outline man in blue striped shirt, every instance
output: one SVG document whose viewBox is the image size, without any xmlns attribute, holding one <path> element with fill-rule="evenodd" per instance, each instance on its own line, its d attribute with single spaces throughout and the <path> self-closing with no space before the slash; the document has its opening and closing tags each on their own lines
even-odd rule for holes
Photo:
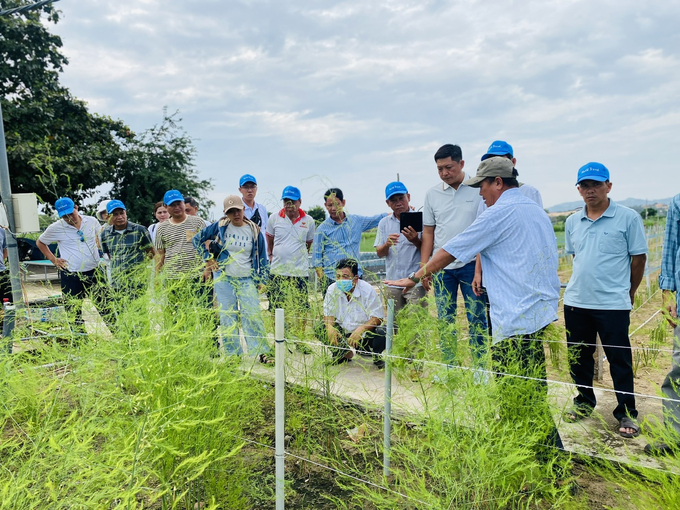
<svg viewBox="0 0 680 510">
<path fill-rule="evenodd" d="M 424 277 L 441 270 L 454 261 L 472 262 L 480 254 L 484 270 L 484 278 L 490 304 L 493 340 L 492 353 L 494 371 L 501 376 L 499 380 L 501 417 L 514 422 L 521 431 L 526 425 L 545 434 L 544 444 L 562 449 L 562 443 L 553 421 L 547 401 L 546 369 L 543 336 L 546 327 L 557 318 L 560 283 L 557 273 L 558 261 L 556 238 L 549 218 L 540 206 L 519 191 L 511 160 L 504 158 L 491 158 L 481 162 L 476 176 L 465 181 L 466 186 L 477 187 L 488 208 L 467 228 L 437 251 L 425 266 L 405 279 L 384 282 L 389 285 L 411 288 Z M 542 453 L 549 453 L 552 448 L 540 449 Z"/>
<path fill-rule="evenodd" d="M 385 217 L 388 213 L 383 213 L 373 216 L 363 216 L 344 213 L 345 203 L 343 191 L 338 188 L 330 188 L 324 194 L 325 206 L 330 216 L 316 228 L 313 245 L 312 264 L 322 285 L 322 294 L 335 280 L 337 262 L 346 258 L 360 260 L 360 246 L 362 233 L 377 227 L 381 219 Z M 361 267 L 359 267 L 359 276 L 362 272 Z"/>
<path fill-rule="evenodd" d="M 664 422 L 669 434 L 645 446 L 645 452 L 649 454 L 676 454 L 680 448 L 680 326 L 678 322 L 677 307 L 677 293 L 680 288 L 680 193 L 672 199 L 669 206 L 666 223 L 665 236 L 662 253 L 662 264 L 659 279 L 659 286 L 663 293 L 663 304 L 667 313 L 666 317 L 669 323 L 674 329 L 674 339 L 671 365 L 671 369 L 664 381 L 661 388 L 664 395 L 668 400 L 663 400 Z"/>
</svg>

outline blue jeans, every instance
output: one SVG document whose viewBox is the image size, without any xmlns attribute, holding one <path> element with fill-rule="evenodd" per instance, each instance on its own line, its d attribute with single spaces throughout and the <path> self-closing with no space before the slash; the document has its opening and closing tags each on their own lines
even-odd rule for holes
<svg viewBox="0 0 680 510">
<path fill-rule="evenodd" d="M 224 350 L 229 355 L 242 355 L 242 349 L 239 337 L 239 319 L 244 332 L 248 355 L 255 355 L 269 351 L 265 338 L 265 329 L 261 315 L 262 311 L 260 307 L 257 287 L 251 277 L 237 278 L 224 275 L 220 272 L 214 272 L 214 290 L 218 303 Z"/>
<path fill-rule="evenodd" d="M 486 353 L 487 333 L 486 302 L 484 296 L 477 297 L 472 290 L 472 281 L 474 277 L 475 261 L 460 268 L 436 272 L 433 279 L 435 298 L 440 324 L 440 346 L 442 350 L 444 362 L 451 364 L 455 361 L 457 342 L 455 329 L 450 327 L 455 324 L 457 307 L 457 296 L 459 286 L 465 302 L 470 337 L 469 341 L 473 362 L 477 366 L 481 366 Z"/>
</svg>

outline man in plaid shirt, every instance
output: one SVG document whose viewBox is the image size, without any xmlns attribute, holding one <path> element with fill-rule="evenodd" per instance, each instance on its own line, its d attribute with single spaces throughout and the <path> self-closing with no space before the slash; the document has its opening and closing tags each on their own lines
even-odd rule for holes
<svg viewBox="0 0 680 510">
<path fill-rule="evenodd" d="M 667 320 L 674 329 L 674 339 L 671 368 L 662 385 L 661 389 L 667 399 L 673 400 L 663 400 L 664 421 L 668 431 L 667 435 L 645 446 L 645 452 L 652 455 L 665 454 L 675 454 L 680 447 L 680 326 L 678 322 L 677 307 L 677 293 L 680 288 L 680 193 L 672 199 L 669 206 L 666 223 L 665 236 L 662 253 L 662 264 L 659 279 L 659 286 L 663 294 L 663 305 L 667 315 Z"/>
<path fill-rule="evenodd" d="M 111 273 L 112 287 L 119 291 L 123 291 L 128 298 L 134 299 L 141 293 L 146 285 L 146 279 L 134 274 L 140 269 L 141 263 L 152 258 L 154 254 L 153 245 L 147 228 L 127 220 L 126 206 L 119 200 L 112 200 L 107 205 L 107 212 L 110 218 L 110 224 L 103 228 L 101 234 L 101 241 L 102 251 L 110 256 L 111 262 Z"/>
</svg>

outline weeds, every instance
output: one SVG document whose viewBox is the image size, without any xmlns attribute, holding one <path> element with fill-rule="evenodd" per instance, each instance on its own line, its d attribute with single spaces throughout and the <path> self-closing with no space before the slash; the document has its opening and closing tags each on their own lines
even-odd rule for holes
<svg viewBox="0 0 680 510">
<path fill-rule="evenodd" d="M 213 310 L 201 306 L 187 293 L 169 309 L 167 290 L 142 294 L 115 293 L 115 334 L 89 328 L 87 338 L 76 335 L 67 317 L 55 313 L 52 324 L 40 323 L 46 332 L 60 331 L 60 335 L 32 340 L 34 349 L 0 357 L 0 463 L 0 508 L 87 508 L 238 509 L 274 507 L 273 446 L 273 388 L 254 377 L 247 366 L 232 358 L 214 358 Z M 571 480 L 569 454 L 543 446 L 550 419 L 535 409 L 545 390 L 526 372 L 527 380 L 493 378 L 480 384 L 473 371 L 461 369 L 471 361 L 467 340 L 455 343 L 457 366 L 444 371 L 445 377 L 435 384 L 432 379 L 440 366 L 440 328 L 431 302 L 428 308 L 408 306 L 397 317 L 398 330 L 394 338 L 395 375 L 404 382 L 415 365 L 422 369 L 420 378 L 410 386 L 419 403 L 406 411 L 408 420 L 394 422 L 391 455 L 393 479 L 383 478 L 382 414 L 377 410 L 336 399 L 336 374 L 347 367 L 327 367 L 320 346 L 286 367 L 296 384 L 288 387 L 286 415 L 287 451 L 311 462 L 287 456 L 287 497 L 290 508 L 569 508 L 587 508 L 587 504 L 560 482 Z M 618 484 L 642 508 L 673 508 L 679 505 L 677 479 L 645 472 L 652 485 L 646 488 L 639 477 L 620 475 L 614 469 L 592 466 L 604 478 Z M 311 319 L 323 315 L 316 297 L 310 311 L 289 319 L 296 336 L 308 342 L 312 335 Z M 565 362 L 563 332 L 556 328 L 547 335 L 550 365 L 561 370 Z M 660 344 L 666 340 L 658 325 L 649 340 Z M 465 337 L 465 322 L 447 331 Z M 24 323 L 16 335 L 30 336 L 34 331 Z"/>
</svg>

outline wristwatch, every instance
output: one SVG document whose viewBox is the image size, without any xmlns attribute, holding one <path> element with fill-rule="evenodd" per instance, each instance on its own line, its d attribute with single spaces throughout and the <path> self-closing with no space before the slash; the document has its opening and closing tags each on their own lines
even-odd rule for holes
<svg viewBox="0 0 680 510">
<path fill-rule="evenodd" d="M 419 278 L 415 276 L 416 272 L 412 272 L 406 277 L 409 279 L 415 283 L 417 283 L 416 284 L 420 282 L 421 278 Z"/>
</svg>

